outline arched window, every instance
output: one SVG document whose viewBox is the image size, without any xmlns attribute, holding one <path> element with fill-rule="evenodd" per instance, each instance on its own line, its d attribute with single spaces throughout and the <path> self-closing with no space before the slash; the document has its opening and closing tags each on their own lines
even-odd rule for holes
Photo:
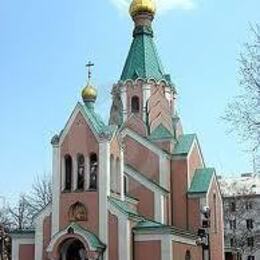
<svg viewBox="0 0 260 260">
<path fill-rule="evenodd" d="M 93 154 L 90 155 L 90 182 L 89 189 L 94 190 L 98 189 L 97 188 L 97 178 L 98 164 L 98 160 L 97 155 L 93 153 Z"/>
<path fill-rule="evenodd" d="M 214 219 L 214 231 L 216 234 L 217 230 L 217 200 L 215 192 L 213 195 L 213 207 L 214 213 L 213 211 L 214 217 L 213 217 Z"/>
<path fill-rule="evenodd" d="M 65 176 L 64 185 L 64 190 L 68 190 L 67 191 L 71 190 L 72 186 L 72 159 L 70 155 L 66 155 L 64 158 L 65 164 L 65 174 L 64 178 Z"/>
<path fill-rule="evenodd" d="M 128 177 L 124 175 L 124 180 L 123 178 L 124 182 L 123 186 L 124 184 L 124 194 L 127 195 L 129 190 L 129 184 Z"/>
<path fill-rule="evenodd" d="M 110 187 L 111 191 L 114 191 L 115 193 L 115 160 L 113 155 L 111 155 L 110 158 Z"/>
<path fill-rule="evenodd" d="M 117 188 L 117 192 L 120 192 L 121 188 L 120 190 L 120 183 L 121 175 L 120 177 L 121 171 L 120 159 L 118 158 L 117 157 L 115 165 L 116 171 L 116 182 L 115 180 Z"/>
<path fill-rule="evenodd" d="M 189 250 L 187 250 L 185 256 L 185 260 L 191 260 L 191 254 Z"/>
<path fill-rule="evenodd" d="M 140 110 L 140 106 L 139 97 L 135 96 L 133 96 L 131 100 L 131 112 L 134 113 L 138 113 Z"/>
<path fill-rule="evenodd" d="M 80 153 L 77 157 L 77 168 L 78 166 L 77 171 L 77 189 L 82 190 L 84 189 L 84 185 L 85 171 L 85 159 L 83 155 L 81 154 Z"/>
</svg>

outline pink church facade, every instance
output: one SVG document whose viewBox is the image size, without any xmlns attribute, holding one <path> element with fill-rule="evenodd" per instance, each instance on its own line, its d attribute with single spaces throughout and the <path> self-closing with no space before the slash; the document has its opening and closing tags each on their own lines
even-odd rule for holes
<svg viewBox="0 0 260 260">
<path fill-rule="evenodd" d="M 113 99 L 109 124 L 105 124 L 95 111 L 95 88 L 88 83 L 82 93 L 83 101 L 77 104 L 61 132 L 53 137 L 51 143 L 53 148 L 52 171 L 53 201 L 35 217 L 35 231 L 16 232 L 12 236 L 12 260 L 68 260 L 72 259 L 127 260 L 174 260 L 189 259 L 202 260 L 206 259 L 217 260 L 224 260 L 224 246 L 222 200 L 214 168 L 206 167 L 197 136 L 184 133 L 176 108 L 176 89 L 169 76 L 163 70 L 153 40 L 152 22 L 154 13 L 147 8 L 135 11 L 132 15 L 135 24 L 134 37 L 121 78 L 112 88 Z M 208 238 L 205 248 L 199 239 L 198 230 L 204 230 L 205 217 L 202 211 L 203 207 L 211 210 L 207 228 Z"/>
</svg>

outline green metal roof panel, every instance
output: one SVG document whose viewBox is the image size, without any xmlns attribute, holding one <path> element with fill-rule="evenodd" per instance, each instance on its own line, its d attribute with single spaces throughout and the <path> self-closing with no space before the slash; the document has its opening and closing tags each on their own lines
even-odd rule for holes
<svg viewBox="0 0 260 260">
<path fill-rule="evenodd" d="M 94 109 L 90 109 L 86 106 L 84 106 L 84 111 L 89 119 L 92 125 L 95 129 L 97 133 L 99 133 L 105 130 L 107 127 L 101 118 L 98 114 L 94 112 Z"/>
<path fill-rule="evenodd" d="M 213 168 L 202 168 L 196 170 L 192 179 L 191 185 L 189 190 L 188 193 L 207 193 L 210 185 L 210 183 L 215 172 L 215 169 Z"/>
<path fill-rule="evenodd" d="M 137 225 L 136 224 L 135 228 L 144 228 L 159 227 L 165 227 L 166 225 L 150 220 L 144 219 L 146 220 L 143 220 L 139 221 Z"/>
<path fill-rule="evenodd" d="M 173 137 L 173 136 L 168 129 L 166 129 L 161 123 L 151 134 L 149 137 L 150 140 L 155 140 L 168 139 L 172 139 Z"/>
<path fill-rule="evenodd" d="M 173 154 L 176 155 L 181 155 L 188 154 L 195 139 L 197 139 L 197 138 L 196 134 L 189 134 L 187 135 L 181 135 L 177 141 L 176 146 L 174 148 Z"/>
<path fill-rule="evenodd" d="M 95 234 L 83 228 L 78 224 L 76 223 L 72 223 L 69 227 L 69 228 L 73 228 L 76 231 L 80 231 L 83 235 L 84 233 L 84 237 L 86 237 L 89 242 L 91 246 L 91 247 L 96 248 L 105 248 L 105 246 L 99 239 Z"/>
<path fill-rule="evenodd" d="M 114 197 L 110 196 L 108 199 L 111 203 L 123 213 L 128 216 L 131 217 L 141 217 L 138 213 L 137 211 L 130 207 L 129 206 L 127 202 L 125 201 L 123 201 Z"/>
<path fill-rule="evenodd" d="M 133 41 L 131 45 L 121 77 L 123 81 L 130 79 L 134 80 L 138 78 L 146 79 L 153 78 L 157 80 L 165 79 L 165 75 L 164 70 L 162 65 L 153 40 L 153 35 L 152 28 L 148 26 L 140 26 L 135 28 L 134 37 Z"/>
</svg>

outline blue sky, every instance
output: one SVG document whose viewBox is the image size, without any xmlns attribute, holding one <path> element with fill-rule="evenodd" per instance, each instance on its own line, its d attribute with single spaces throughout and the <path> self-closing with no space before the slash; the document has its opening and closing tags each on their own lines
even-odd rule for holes
<svg viewBox="0 0 260 260">
<path fill-rule="evenodd" d="M 9 197 L 29 189 L 36 175 L 51 172 L 51 151 L 50 140 L 53 135 L 62 129 L 74 106 L 80 98 L 80 91 L 86 79 L 85 63 L 90 59 L 95 63 L 93 81 L 98 88 L 99 94 L 96 108 L 106 120 L 110 105 L 110 91 L 113 83 L 118 80 L 131 42 L 133 24 L 125 9 L 125 0 L 101 0 L 97 1 L 81 0 L 74 1 L 66 0 L 22 0 L 0 0 L 0 118 L 1 122 L 0 133 L 1 154 L 0 159 L 0 193 Z M 243 152 L 244 147 L 238 143 L 237 138 L 226 133 L 227 127 L 220 119 L 229 100 L 238 93 L 238 56 L 243 44 L 249 37 L 249 23 L 259 22 L 260 1 L 256 0 L 241 1 L 233 0 L 226 1 L 222 0 L 160 0 L 159 5 L 159 13 L 154 21 L 155 39 L 162 61 L 167 72 L 171 73 L 178 90 L 178 108 L 186 132 L 198 134 L 207 164 L 216 167 L 218 173 L 231 174 L 250 171 L 252 158 Z"/>
</svg>

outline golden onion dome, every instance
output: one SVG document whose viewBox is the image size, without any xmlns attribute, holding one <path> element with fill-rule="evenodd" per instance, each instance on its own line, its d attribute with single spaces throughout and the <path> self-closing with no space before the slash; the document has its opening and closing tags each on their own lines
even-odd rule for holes
<svg viewBox="0 0 260 260">
<path fill-rule="evenodd" d="M 83 89 L 81 94 L 82 96 L 82 98 L 84 102 L 88 101 L 92 101 L 92 102 L 96 100 L 97 96 L 97 91 L 95 87 L 89 83 L 87 83 L 87 84 Z"/>
<path fill-rule="evenodd" d="M 130 6 L 130 12 L 131 16 L 134 16 L 139 13 L 144 12 L 152 13 L 154 15 L 156 11 L 156 7 L 154 1 L 152 0 L 133 0 Z"/>
</svg>

